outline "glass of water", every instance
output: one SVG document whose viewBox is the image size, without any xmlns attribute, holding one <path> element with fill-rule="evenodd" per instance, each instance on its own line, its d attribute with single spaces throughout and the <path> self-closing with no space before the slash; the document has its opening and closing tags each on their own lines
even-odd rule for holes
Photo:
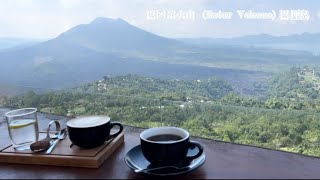
<svg viewBox="0 0 320 180">
<path fill-rule="evenodd" d="M 30 144 L 34 143 L 34 142 L 38 141 L 39 134 L 37 116 L 37 109 L 35 108 L 22 108 L 24 109 L 19 109 L 15 110 L 5 113 L 6 119 L 7 119 L 9 135 L 12 142 L 13 146 L 16 150 L 25 150 L 30 149 Z"/>
</svg>

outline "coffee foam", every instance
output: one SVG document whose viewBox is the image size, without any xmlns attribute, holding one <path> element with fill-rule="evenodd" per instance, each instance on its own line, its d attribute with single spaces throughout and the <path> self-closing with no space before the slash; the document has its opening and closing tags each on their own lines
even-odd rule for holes
<svg viewBox="0 0 320 180">
<path fill-rule="evenodd" d="M 67 123 L 67 126 L 77 128 L 86 128 L 99 126 L 105 124 L 110 121 L 110 118 L 106 116 L 87 116 L 85 117 L 81 117 L 69 120 Z"/>
</svg>

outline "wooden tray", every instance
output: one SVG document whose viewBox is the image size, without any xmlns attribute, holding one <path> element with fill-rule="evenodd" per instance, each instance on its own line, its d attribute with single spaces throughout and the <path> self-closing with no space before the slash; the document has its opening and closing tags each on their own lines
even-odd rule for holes
<svg viewBox="0 0 320 180">
<path fill-rule="evenodd" d="M 45 152 L 34 152 L 30 150 L 22 151 L 17 151 L 10 145 L 0 151 L 0 162 L 8 163 L 27 164 L 47 165 L 58 166 L 84 167 L 87 168 L 97 168 L 118 148 L 124 141 L 124 136 L 123 132 L 112 140 L 107 141 L 102 145 L 96 148 L 88 149 L 84 149 L 74 145 L 70 148 L 71 143 L 68 137 L 64 140 L 59 142 L 51 153 L 52 154 L 45 154 Z M 44 133 L 40 133 L 41 140 L 46 134 Z"/>
</svg>

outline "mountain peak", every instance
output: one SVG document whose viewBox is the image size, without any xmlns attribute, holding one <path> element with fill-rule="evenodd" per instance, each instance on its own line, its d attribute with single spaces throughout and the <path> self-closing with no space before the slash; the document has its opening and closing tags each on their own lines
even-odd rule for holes
<svg viewBox="0 0 320 180">
<path fill-rule="evenodd" d="M 97 24 L 112 23 L 126 23 L 126 24 L 128 23 L 124 20 L 120 18 L 115 19 L 103 17 L 97 17 L 97 18 L 93 20 L 90 24 Z"/>
<path fill-rule="evenodd" d="M 57 37 L 55 42 L 59 41 L 62 42 L 72 44 L 90 49 L 95 51 L 102 52 L 125 51 L 130 51 L 147 52 L 154 51 L 159 52 L 160 48 L 168 49 L 168 47 L 177 43 L 177 41 L 159 36 L 153 34 L 143 30 L 130 24 L 124 20 L 120 18 L 114 19 L 102 17 L 98 17 L 88 24 L 83 24 L 76 26 Z"/>
</svg>

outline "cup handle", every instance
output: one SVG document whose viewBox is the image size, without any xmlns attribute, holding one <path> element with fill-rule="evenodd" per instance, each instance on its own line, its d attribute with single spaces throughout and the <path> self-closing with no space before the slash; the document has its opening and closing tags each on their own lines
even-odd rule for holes
<svg viewBox="0 0 320 180">
<path fill-rule="evenodd" d="M 50 135 L 50 129 L 52 124 L 55 123 L 56 131 L 57 132 L 61 131 L 60 130 L 60 125 L 59 121 L 53 120 L 54 121 L 50 121 L 48 125 L 47 132 L 47 138 L 51 138 Z"/>
<path fill-rule="evenodd" d="M 108 139 L 108 140 L 116 137 L 123 131 L 123 127 L 121 123 L 117 122 L 110 122 L 110 127 L 111 125 L 110 129 L 111 129 L 115 126 L 119 126 L 119 131 L 114 134 L 110 135 Z"/>
<path fill-rule="evenodd" d="M 203 148 L 199 143 L 192 141 L 189 142 L 189 148 L 187 149 L 194 149 L 196 146 L 198 149 L 198 153 L 196 155 L 192 156 L 187 156 L 187 158 L 189 161 L 193 161 L 192 160 L 197 158 L 201 156 L 203 152 Z"/>
</svg>

